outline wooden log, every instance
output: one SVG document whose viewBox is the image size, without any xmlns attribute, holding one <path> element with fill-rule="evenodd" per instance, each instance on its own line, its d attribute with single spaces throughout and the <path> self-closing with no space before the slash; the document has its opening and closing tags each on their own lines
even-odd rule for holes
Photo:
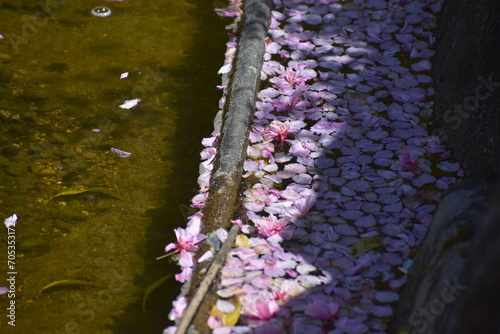
<svg viewBox="0 0 500 334">
<path fill-rule="evenodd" d="M 231 229 L 231 220 L 236 218 L 236 213 L 239 208 L 239 193 L 246 150 L 248 143 L 248 135 L 255 106 L 256 97 L 260 80 L 260 74 L 265 48 L 264 41 L 268 31 L 272 4 L 272 0 L 246 0 L 239 32 L 238 45 L 230 81 L 228 94 L 227 109 L 223 116 L 221 135 L 218 145 L 218 150 L 214 165 L 214 170 L 211 176 L 208 199 L 202 211 L 202 233 L 207 235 L 207 240 L 201 246 L 195 257 L 198 258 L 207 251 L 211 249 L 214 254 L 219 251 L 220 245 L 215 233 L 220 228 Z M 217 300 L 215 281 L 217 272 L 210 271 L 211 261 L 205 261 L 195 267 L 191 281 L 188 286 L 188 291 L 186 295 L 190 303 L 186 312 L 189 317 L 181 318 L 177 333 L 209 333 L 207 322 L 210 310 Z M 204 279 L 208 273 L 213 276 L 209 285 Z M 203 294 L 197 292 L 200 285 L 204 288 Z M 222 260 L 218 257 L 212 262 L 219 262 L 222 266 Z"/>
</svg>

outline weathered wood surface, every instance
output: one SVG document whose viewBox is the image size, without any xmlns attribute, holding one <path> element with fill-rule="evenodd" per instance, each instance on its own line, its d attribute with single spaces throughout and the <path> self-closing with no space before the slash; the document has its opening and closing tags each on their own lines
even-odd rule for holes
<svg viewBox="0 0 500 334">
<path fill-rule="evenodd" d="M 219 250 L 218 240 L 214 232 L 221 227 L 227 230 L 231 229 L 231 220 L 236 218 L 239 205 L 238 199 L 248 138 L 248 134 L 251 122 L 251 118 L 255 109 L 255 101 L 260 79 L 260 72 L 262 65 L 265 48 L 264 41 L 268 30 L 272 4 L 272 0 L 247 0 L 244 7 L 242 20 L 239 31 L 237 52 L 233 66 L 229 87 L 227 109 L 223 115 L 221 135 L 218 144 L 218 149 L 210 182 L 209 195 L 205 206 L 202 210 L 203 215 L 201 232 L 208 237 L 194 258 L 198 258 L 207 251 L 212 250 L 216 254 Z M 189 303 L 196 301 L 196 305 L 189 305 L 186 313 L 190 318 L 181 319 L 177 333 L 183 333 L 187 329 L 187 333 L 210 333 L 207 323 L 210 310 L 217 300 L 216 289 L 214 283 L 216 279 L 208 285 L 203 281 L 212 262 L 222 261 L 216 256 L 214 261 L 207 261 L 195 266 L 192 279 L 188 286 L 184 286 Z M 201 284 L 205 291 L 200 301 L 200 293 L 194 298 Z"/>
</svg>

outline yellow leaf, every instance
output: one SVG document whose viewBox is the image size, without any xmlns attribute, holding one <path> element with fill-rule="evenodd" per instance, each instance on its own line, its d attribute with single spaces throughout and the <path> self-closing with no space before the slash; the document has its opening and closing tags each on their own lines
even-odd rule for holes
<svg viewBox="0 0 500 334">
<path fill-rule="evenodd" d="M 233 298 L 232 301 L 235 306 L 235 308 L 232 312 L 228 313 L 220 313 L 222 314 L 223 324 L 225 326 L 234 326 L 238 322 L 241 310 L 241 303 L 240 303 L 238 298 Z"/>
<path fill-rule="evenodd" d="M 209 315 L 215 318 L 220 314 L 220 313 L 216 305 L 213 305 L 210 311 Z"/>
<path fill-rule="evenodd" d="M 92 187 L 94 188 L 81 189 L 77 189 L 67 190 L 59 193 L 50 198 L 46 203 L 50 202 L 53 199 L 57 197 L 64 196 L 77 195 L 79 194 L 92 192 L 104 194 L 108 196 L 116 198 L 122 201 L 124 201 L 124 199 L 122 198 L 117 194 L 111 191 L 104 188 L 96 187 Z"/>
<path fill-rule="evenodd" d="M 365 253 L 369 251 L 377 248 L 381 246 L 382 237 L 380 236 L 370 236 L 372 237 L 367 237 L 360 239 L 357 241 L 352 245 L 352 249 L 355 253 L 353 256 L 358 257 Z"/>
<path fill-rule="evenodd" d="M 39 292 L 39 294 L 40 294 L 45 291 L 54 287 L 67 286 L 88 286 L 104 288 L 104 287 L 98 284 L 91 282 L 82 280 L 74 279 L 69 279 L 67 280 L 63 280 L 55 281 L 44 286 Z"/>
<path fill-rule="evenodd" d="M 232 326 L 236 325 L 239 319 L 240 314 L 242 305 L 237 297 L 232 298 L 227 301 L 230 301 L 235 307 L 233 311 L 229 313 L 224 313 L 219 310 L 215 304 L 210 311 L 210 315 L 215 318 L 219 318 L 223 320 L 222 321 L 223 326 Z"/>
<path fill-rule="evenodd" d="M 145 314 L 146 312 L 146 304 L 149 297 L 152 293 L 155 290 L 170 278 L 173 275 L 170 273 L 165 276 L 161 278 L 156 281 L 151 285 L 147 288 L 144 294 L 142 302 L 142 309 Z"/>
<path fill-rule="evenodd" d="M 241 234 L 236 237 L 235 245 L 238 247 L 250 247 L 249 240 L 250 239 L 246 236 L 242 234 Z"/>
</svg>

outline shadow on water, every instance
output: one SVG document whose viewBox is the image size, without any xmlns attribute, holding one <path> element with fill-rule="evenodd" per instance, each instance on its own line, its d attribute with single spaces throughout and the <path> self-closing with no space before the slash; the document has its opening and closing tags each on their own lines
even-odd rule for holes
<svg viewBox="0 0 500 334">
<path fill-rule="evenodd" d="M 197 178 L 199 174 L 198 168 L 200 161 L 199 153 L 202 149 L 201 139 L 209 136 L 213 128 L 213 119 L 218 110 L 218 101 L 223 93 L 215 88 L 221 80 L 217 72 L 223 62 L 226 42 L 228 38 L 224 28 L 227 23 L 214 13 L 214 4 L 210 1 L 186 1 L 196 6 L 190 14 L 198 20 L 199 30 L 195 35 L 192 48 L 187 51 L 185 64 L 177 68 L 164 69 L 179 84 L 173 94 L 176 98 L 171 105 L 180 114 L 175 123 L 175 133 L 162 139 L 167 142 L 174 137 L 176 144 L 167 156 L 161 158 L 174 161 L 173 171 L 168 179 L 163 193 L 165 205 L 147 211 L 146 215 L 151 219 L 152 225 L 147 236 L 147 249 L 144 275 L 137 278 L 136 284 L 146 288 L 166 275 L 179 272 L 179 267 L 171 259 L 155 260 L 157 256 L 162 255 L 165 244 L 175 241 L 174 228 L 179 226 L 185 227 L 187 216 L 195 212 L 189 207 L 190 199 L 198 192 Z M 180 285 L 172 276 L 157 288 L 148 298 L 146 306 L 146 314 L 142 313 L 141 299 L 126 307 L 122 316 L 114 320 L 113 333 L 160 333 L 170 324 L 167 316 L 172 306 L 171 302 L 180 292 Z"/>
</svg>

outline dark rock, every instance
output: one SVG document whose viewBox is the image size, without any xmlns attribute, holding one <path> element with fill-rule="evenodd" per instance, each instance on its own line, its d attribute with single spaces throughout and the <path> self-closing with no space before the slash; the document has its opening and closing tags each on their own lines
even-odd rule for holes
<svg viewBox="0 0 500 334">
<path fill-rule="evenodd" d="M 496 0 L 460 0 L 454 1 L 446 0 L 437 26 L 436 54 L 434 64 L 436 93 L 433 113 L 440 128 L 434 130 L 434 134 L 439 135 L 462 163 L 467 174 L 472 175 L 483 175 L 497 170 L 500 163 L 500 114 L 497 109 L 500 104 L 500 63 L 497 58 L 500 53 L 500 25 L 498 21 L 500 14 L 500 2 Z"/>
<path fill-rule="evenodd" d="M 458 315 L 460 326 L 464 333 L 500 333 L 500 309 L 499 305 L 500 295 L 500 270 L 499 270 L 500 258 L 500 183 L 497 182 L 493 196 L 491 201 L 485 203 L 490 209 L 478 226 L 470 245 L 470 249 L 460 280 L 468 287 L 465 291 L 462 299 L 458 306 Z"/>
<path fill-rule="evenodd" d="M 500 64 L 497 58 L 500 53 L 499 32 L 500 3 L 496 0 L 445 0 L 437 30 L 437 51 L 434 65 L 436 93 L 433 115 L 438 125 L 433 134 L 438 135 L 455 154 L 469 177 L 450 189 L 443 198 L 430 225 L 428 233 L 419 248 L 393 319 L 391 333 L 406 334 L 422 333 L 433 334 L 489 334 L 500 333 L 500 203 L 500 175 L 498 167 L 500 163 Z"/>
<path fill-rule="evenodd" d="M 406 333 L 410 334 L 419 333 L 452 334 L 461 333 L 459 329 L 457 308 L 461 303 L 463 296 L 470 288 L 466 277 L 468 273 L 463 274 L 464 262 L 469 256 L 469 251 L 472 237 L 476 228 L 481 228 L 483 222 L 482 217 L 487 209 L 493 187 L 491 182 L 478 178 L 464 181 L 451 188 L 444 196 L 435 214 L 426 236 L 418 251 L 393 322 L 396 333 Z"/>
</svg>

